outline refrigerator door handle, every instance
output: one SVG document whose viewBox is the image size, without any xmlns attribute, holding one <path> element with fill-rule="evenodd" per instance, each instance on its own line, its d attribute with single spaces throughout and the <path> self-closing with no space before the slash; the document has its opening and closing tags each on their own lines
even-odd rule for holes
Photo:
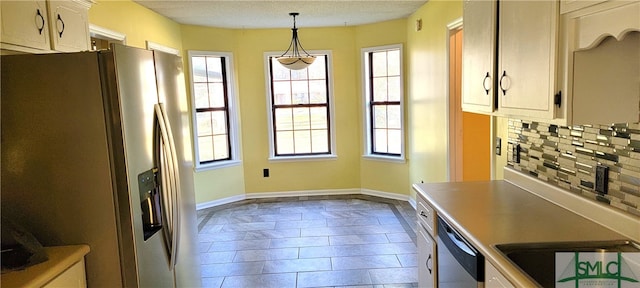
<svg viewBox="0 0 640 288">
<path fill-rule="evenodd" d="M 160 169 L 164 179 L 169 180 L 163 190 L 163 198 L 166 204 L 163 211 L 167 226 L 165 230 L 165 243 L 167 246 L 169 264 L 169 268 L 173 269 L 176 265 L 179 229 L 179 218 L 180 212 L 177 204 L 180 186 L 178 171 L 177 155 L 170 127 L 165 115 L 163 104 L 159 103 L 154 107 L 158 125 L 160 129 L 162 140 L 160 141 L 162 157 L 161 156 L 162 167 Z M 161 181 L 165 184 L 167 181 Z"/>
</svg>

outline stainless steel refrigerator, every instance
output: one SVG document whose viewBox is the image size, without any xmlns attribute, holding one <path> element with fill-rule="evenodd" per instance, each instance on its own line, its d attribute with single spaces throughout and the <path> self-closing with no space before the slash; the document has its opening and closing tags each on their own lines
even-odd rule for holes
<svg viewBox="0 0 640 288">
<path fill-rule="evenodd" d="M 173 55 L 113 44 L 110 51 L 30 55 L 0 56 L 1 78 L 1 214 L 29 231 L 45 246 L 87 243 L 92 250 L 86 257 L 87 282 L 90 287 L 200 287 L 200 277 L 190 131 L 188 106 L 181 58 Z"/>
</svg>

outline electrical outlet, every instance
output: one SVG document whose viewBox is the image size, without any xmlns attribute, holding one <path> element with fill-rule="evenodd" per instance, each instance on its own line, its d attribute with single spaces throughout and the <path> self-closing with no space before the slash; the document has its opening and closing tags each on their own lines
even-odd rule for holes
<svg viewBox="0 0 640 288">
<path fill-rule="evenodd" d="M 263 170 L 263 177 L 270 177 L 269 174 L 269 170 L 270 169 L 266 168 L 264 169 Z"/>
<path fill-rule="evenodd" d="M 601 194 L 607 194 L 608 192 L 608 180 L 609 168 L 606 166 L 602 165 L 598 165 L 596 168 L 595 185 L 595 191 Z"/>
</svg>

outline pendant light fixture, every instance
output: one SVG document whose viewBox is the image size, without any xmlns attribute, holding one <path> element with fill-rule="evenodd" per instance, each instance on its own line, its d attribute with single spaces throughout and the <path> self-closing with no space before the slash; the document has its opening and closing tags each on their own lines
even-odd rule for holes
<svg viewBox="0 0 640 288">
<path fill-rule="evenodd" d="M 302 46 L 299 41 L 297 31 L 295 18 L 299 15 L 299 13 L 293 12 L 288 14 L 293 17 L 292 39 L 290 44 L 287 50 L 280 56 L 275 59 L 285 67 L 292 70 L 300 70 L 306 68 L 314 62 L 315 56 L 310 55 Z M 301 50 L 305 55 L 300 54 Z M 288 54 L 291 50 L 291 54 L 287 55 Z"/>
</svg>

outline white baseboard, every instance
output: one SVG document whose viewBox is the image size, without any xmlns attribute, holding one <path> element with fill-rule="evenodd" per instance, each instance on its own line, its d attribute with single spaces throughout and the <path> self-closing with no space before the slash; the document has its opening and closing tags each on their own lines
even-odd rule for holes
<svg viewBox="0 0 640 288">
<path fill-rule="evenodd" d="M 411 206 L 415 209 L 415 199 L 412 199 L 407 195 L 393 193 L 374 190 L 353 188 L 354 189 L 339 189 L 317 190 L 292 191 L 276 192 L 247 193 L 247 194 L 233 196 L 212 201 L 196 204 L 196 210 L 200 210 L 226 204 L 247 199 L 271 198 L 282 197 L 292 197 L 313 196 L 336 195 L 361 194 L 372 196 L 403 201 L 408 201 Z"/>
<path fill-rule="evenodd" d="M 269 198 L 282 197 L 293 197 L 312 196 L 335 195 L 361 194 L 360 189 L 330 189 L 326 190 L 312 190 L 294 191 L 272 192 L 250 193 L 245 194 L 247 199 Z"/>
<path fill-rule="evenodd" d="M 245 195 L 235 195 L 237 196 L 233 196 L 220 199 L 201 203 L 196 204 L 196 210 L 200 210 L 226 204 L 243 200 L 247 199 Z"/>
</svg>

